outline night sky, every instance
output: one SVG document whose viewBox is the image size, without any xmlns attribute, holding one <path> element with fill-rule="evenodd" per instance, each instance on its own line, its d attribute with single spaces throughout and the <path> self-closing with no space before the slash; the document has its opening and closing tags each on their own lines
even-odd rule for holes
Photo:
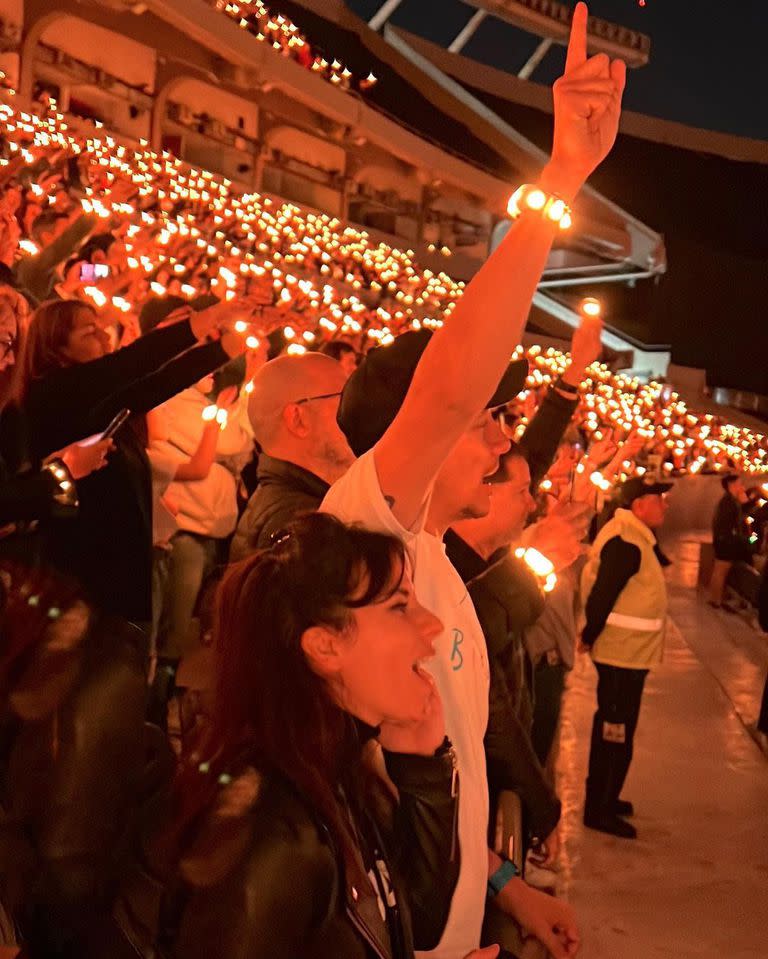
<svg viewBox="0 0 768 959">
<path fill-rule="evenodd" d="M 768 77 L 768 57 L 764 54 L 768 25 L 768 0 L 647 0 L 644 8 L 635 0 L 591 0 L 590 13 L 641 31 L 652 37 L 651 60 L 647 67 L 631 71 L 624 103 L 631 110 L 708 129 L 768 140 L 768 107 L 765 100 Z M 447 46 L 467 21 L 473 10 L 460 0 L 404 0 L 392 19 L 393 24 Z M 488 65 L 516 73 L 534 50 L 539 39 L 489 17 L 464 49 L 464 54 Z M 533 81 L 549 84 L 562 72 L 564 49 L 556 45 L 533 75 Z M 367 19 L 381 6 L 383 0 L 346 0 L 357 14 Z"/>
</svg>

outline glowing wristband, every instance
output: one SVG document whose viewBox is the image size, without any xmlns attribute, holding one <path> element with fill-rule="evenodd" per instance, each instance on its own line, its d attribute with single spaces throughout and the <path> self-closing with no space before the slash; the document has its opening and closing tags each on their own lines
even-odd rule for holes
<svg viewBox="0 0 768 959">
<path fill-rule="evenodd" d="M 600 471 L 594 471 L 590 477 L 590 481 L 597 487 L 604 492 L 608 491 L 611 487 L 611 482 L 605 478 Z"/>
<path fill-rule="evenodd" d="M 513 220 L 528 212 L 539 213 L 545 219 L 557 225 L 562 230 L 568 230 L 572 225 L 572 210 L 565 200 L 555 194 L 548 193 L 536 185 L 524 184 L 509 199 L 507 210 L 508 214 Z"/>
<path fill-rule="evenodd" d="M 554 566 L 552 562 L 540 552 L 534 548 L 519 547 L 515 552 L 515 556 L 523 561 L 526 565 L 537 578 L 541 584 L 544 592 L 551 592 L 554 588 L 557 582 L 557 577 L 554 571 Z"/>
<path fill-rule="evenodd" d="M 53 459 L 43 467 L 42 471 L 51 475 L 56 482 L 57 486 L 52 498 L 62 506 L 78 507 L 78 499 L 76 487 L 71 474 L 65 463 L 60 459 Z"/>
<path fill-rule="evenodd" d="M 215 421 L 223 431 L 227 425 L 228 419 L 228 413 L 226 409 L 220 408 L 215 404 L 211 404 L 203 409 L 202 414 L 202 419 L 207 423 Z"/>
</svg>

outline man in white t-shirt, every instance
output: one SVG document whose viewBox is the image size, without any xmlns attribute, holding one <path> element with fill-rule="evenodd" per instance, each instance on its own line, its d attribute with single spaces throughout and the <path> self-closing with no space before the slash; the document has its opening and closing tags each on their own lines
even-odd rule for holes
<svg viewBox="0 0 768 959">
<path fill-rule="evenodd" d="M 358 460 L 328 493 L 322 507 L 345 521 L 396 534 L 407 544 L 414 566 L 415 597 L 443 620 L 444 630 L 430 666 L 444 703 L 448 732 L 456 747 L 461 777 L 459 825 L 461 872 L 442 941 L 432 955 L 441 959 L 461 959 L 479 943 L 486 894 L 545 944 L 556 959 L 567 959 L 578 951 L 578 935 L 570 907 L 527 886 L 487 846 L 487 789 L 483 744 L 488 706 L 488 669 L 484 638 L 465 587 L 445 555 L 441 537 L 454 521 L 486 514 L 490 497 L 483 480 L 494 472 L 508 444 L 490 411 L 513 397 L 525 382 L 525 368 L 508 361 L 519 339 L 557 228 L 538 203 L 531 204 L 469 285 L 445 326 L 433 336 L 423 331 L 398 337 L 392 345 L 370 353 L 347 383 L 339 407 L 339 422 Z M 555 131 L 552 156 L 536 184 L 545 198 L 573 199 L 590 173 L 608 153 L 616 137 L 626 67 L 600 54 L 587 60 L 587 9 L 583 2 L 576 6 L 564 77 L 555 85 Z"/>
</svg>

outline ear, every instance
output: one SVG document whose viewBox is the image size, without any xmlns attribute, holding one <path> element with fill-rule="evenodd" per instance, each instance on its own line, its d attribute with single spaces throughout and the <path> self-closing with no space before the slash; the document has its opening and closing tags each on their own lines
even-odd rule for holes
<svg viewBox="0 0 768 959">
<path fill-rule="evenodd" d="M 340 673 L 343 663 L 343 638 L 339 632 L 323 626 L 313 626 L 304 631 L 301 638 L 301 645 L 311 670 L 322 678 L 328 680 L 334 679 Z"/>
<path fill-rule="evenodd" d="M 290 403 L 284 407 L 282 414 L 282 418 L 285 425 L 288 430 L 295 435 L 304 438 L 308 435 L 309 429 L 304 412 L 302 407 L 294 403 Z"/>
</svg>

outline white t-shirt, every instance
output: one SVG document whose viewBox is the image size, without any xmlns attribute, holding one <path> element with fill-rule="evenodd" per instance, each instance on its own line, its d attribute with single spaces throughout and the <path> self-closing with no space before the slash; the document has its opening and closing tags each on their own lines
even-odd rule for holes
<svg viewBox="0 0 768 959">
<path fill-rule="evenodd" d="M 489 674 L 485 640 L 470 597 L 460 577 L 446 555 L 442 539 L 423 531 L 428 501 L 412 531 L 402 527 L 389 508 L 379 484 L 373 453 L 369 450 L 330 489 L 320 508 L 347 523 L 358 523 L 369 529 L 395 535 L 405 543 L 412 564 L 416 599 L 440 618 L 445 629 L 435 642 L 436 657 L 427 664 L 442 696 L 447 732 L 455 747 L 460 775 L 459 834 L 461 857 L 460 874 L 443 937 L 435 951 L 419 954 L 437 959 L 462 959 L 473 949 L 478 948 L 485 904 L 488 873 L 488 792 L 483 741 L 488 720 Z"/>
</svg>

